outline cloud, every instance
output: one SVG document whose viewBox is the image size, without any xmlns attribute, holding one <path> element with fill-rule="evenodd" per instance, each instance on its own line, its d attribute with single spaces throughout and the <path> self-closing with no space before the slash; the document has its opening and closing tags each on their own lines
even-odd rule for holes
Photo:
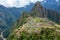
<svg viewBox="0 0 60 40">
<path fill-rule="evenodd" d="M 6 7 L 23 7 L 30 4 L 30 3 L 34 3 L 38 1 L 44 1 L 42 0 L 0 0 L 0 5 L 4 5 Z"/>
<path fill-rule="evenodd" d="M 58 2 L 60 0 L 55 0 Z"/>
</svg>

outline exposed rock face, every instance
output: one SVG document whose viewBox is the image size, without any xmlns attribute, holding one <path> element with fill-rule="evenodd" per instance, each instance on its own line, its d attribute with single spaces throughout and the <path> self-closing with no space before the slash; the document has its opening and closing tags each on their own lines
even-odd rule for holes
<svg viewBox="0 0 60 40">
<path fill-rule="evenodd" d="M 44 8 L 40 3 L 41 2 L 37 2 L 33 8 L 32 7 L 31 15 L 35 17 L 37 16 L 41 17 L 45 17 L 55 22 L 60 24 L 60 20 L 59 22 L 60 18 L 60 15 L 59 17 L 60 13 L 49 9 Z"/>
<path fill-rule="evenodd" d="M 31 15 L 35 16 L 44 17 L 45 17 L 46 14 L 45 14 L 47 10 L 39 3 L 41 2 L 37 2 L 33 8 L 32 9 Z M 35 14 L 37 15 L 34 15 Z"/>
</svg>

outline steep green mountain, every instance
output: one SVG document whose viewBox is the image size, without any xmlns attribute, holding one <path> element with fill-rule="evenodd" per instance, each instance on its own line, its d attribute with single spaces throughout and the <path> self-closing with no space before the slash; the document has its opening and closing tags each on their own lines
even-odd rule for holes
<svg viewBox="0 0 60 40">
<path fill-rule="evenodd" d="M 40 3 L 41 2 L 36 2 L 36 3 L 32 9 L 31 13 L 30 14 L 35 17 L 37 16 L 42 17 L 48 18 L 48 19 L 53 21 L 59 24 L 60 24 L 60 12 L 56 12 L 56 11 L 44 8 Z"/>
<path fill-rule="evenodd" d="M 59 13 L 55 11 L 48 9 L 47 9 L 42 6 L 41 6 L 40 2 L 37 2 L 34 7 L 33 7 L 31 12 L 29 13 L 31 14 L 29 14 L 25 12 L 23 12 L 20 18 L 21 19 L 18 19 L 13 25 L 13 29 L 12 27 L 11 32 L 8 37 L 7 40 L 60 40 L 60 25 L 56 24 L 58 23 L 60 19 L 59 18 Z M 55 22 L 56 22 L 56 23 L 55 24 Z"/>
<path fill-rule="evenodd" d="M 36 2 L 36 4 L 34 5 L 30 14 L 32 14 L 30 15 L 35 17 L 36 16 L 42 17 L 45 17 L 46 13 L 46 9 L 39 3 L 41 2 Z"/>
</svg>

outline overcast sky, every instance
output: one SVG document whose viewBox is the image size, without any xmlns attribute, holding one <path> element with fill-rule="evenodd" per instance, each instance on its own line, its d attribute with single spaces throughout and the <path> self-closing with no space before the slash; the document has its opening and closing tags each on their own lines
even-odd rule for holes
<svg viewBox="0 0 60 40">
<path fill-rule="evenodd" d="M 23 7 L 30 4 L 30 3 L 34 3 L 38 1 L 44 1 L 42 0 L 0 0 L 0 5 L 4 5 L 6 7 Z M 55 0 L 57 1 L 59 0 Z"/>
</svg>

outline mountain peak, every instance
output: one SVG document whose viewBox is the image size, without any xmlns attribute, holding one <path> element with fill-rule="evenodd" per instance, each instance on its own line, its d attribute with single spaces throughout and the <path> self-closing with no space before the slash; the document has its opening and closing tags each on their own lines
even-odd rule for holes
<svg viewBox="0 0 60 40">
<path fill-rule="evenodd" d="M 35 5 L 35 6 L 39 7 L 37 6 L 42 7 L 43 7 L 39 1 L 37 1 Z"/>
<path fill-rule="evenodd" d="M 46 15 L 44 14 L 46 10 L 45 9 L 38 0 L 35 5 L 32 9 L 31 15 L 35 16 L 44 17 Z"/>
<path fill-rule="evenodd" d="M 38 2 L 37 0 L 36 4 L 40 4 L 39 0 Z"/>
</svg>

